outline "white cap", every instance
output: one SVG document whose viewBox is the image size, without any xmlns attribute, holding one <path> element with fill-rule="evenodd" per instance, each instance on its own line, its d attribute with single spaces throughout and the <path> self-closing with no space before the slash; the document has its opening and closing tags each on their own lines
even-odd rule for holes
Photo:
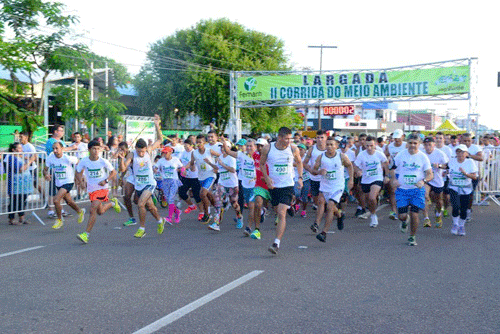
<svg viewBox="0 0 500 334">
<path fill-rule="evenodd" d="M 455 149 L 455 151 L 460 150 L 466 152 L 468 152 L 468 149 L 466 145 L 462 144 L 458 145 Z"/>
<path fill-rule="evenodd" d="M 404 134 L 402 130 L 400 129 L 396 129 L 398 130 L 395 130 L 392 136 L 393 139 L 397 139 L 402 138 L 403 134 Z"/>
<path fill-rule="evenodd" d="M 268 143 L 268 141 L 266 139 L 262 138 L 258 138 L 256 142 L 257 145 L 267 145 Z"/>
</svg>

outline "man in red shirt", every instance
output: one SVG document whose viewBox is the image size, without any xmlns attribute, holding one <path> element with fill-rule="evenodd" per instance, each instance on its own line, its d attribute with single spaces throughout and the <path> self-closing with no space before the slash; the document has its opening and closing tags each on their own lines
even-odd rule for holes
<svg viewBox="0 0 500 334">
<path fill-rule="evenodd" d="M 256 182 L 254 190 L 255 200 L 255 209 L 254 213 L 256 229 L 260 231 L 260 223 L 263 222 L 265 212 L 267 211 L 267 203 L 271 199 L 267 184 L 265 182 L 262 171 L 260 169 L 260 153 L 264 146 L 268 144 L 267 140 L 263 138 L 259 138 L 256 143 L 257 147 L 257 151 L 253 155 L 252 157 L 254 160 L 256 171 Z M 256 217 L 261 217 L 260 220 Z"/>
</svg>

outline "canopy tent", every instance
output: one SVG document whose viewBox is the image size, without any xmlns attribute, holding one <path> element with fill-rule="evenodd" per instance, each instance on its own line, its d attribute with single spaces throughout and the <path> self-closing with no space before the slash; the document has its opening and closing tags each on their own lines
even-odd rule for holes
<svg viewBox="0 0 500 334">
<path fill-rule="evenodd" d="M 447 119 L 437 128 L 433 130 L 429 130 L 423 131 L 420 132 L 426 135 L 430 134 L 434 134 L 437 132 L 441 132 L 445 134 L 462 134 L 467 132 L 467 131 L 460 128 L 452 121 L 448 119 Z"/>
</svg>

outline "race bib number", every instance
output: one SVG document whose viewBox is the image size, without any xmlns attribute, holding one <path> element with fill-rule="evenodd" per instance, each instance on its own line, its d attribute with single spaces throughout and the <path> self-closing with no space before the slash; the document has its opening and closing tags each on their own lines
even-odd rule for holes
<svg viewBox="0 0 500 334">
<path fill-rule="evenodd" d="M 417 181 L 417 176 L 415 175 L 404 175 L 403 178 L 404 178 L 404 182 L 408 185 L 416 185 Z"/>
<path fill-rule="evenodd" d="M 205 163 L 201 163 L 200 165 L 200 169 L 204 171 L 207 170 L 207 167 Z"/>
<path fill-rule="evenodd" d="M 467 179 L 464 177 L 453 177 L 452 180 L 452 184 L 455 186 L 463 187 L 467 185 Z"/>
<path fill-rule="evenodd" d="M 89 178 L 98 178 L 102 177 L 102 170 L 100 169 L 90 169 L 89 168 L 88 173 Z"/>
<path fill-rule="evenodd" d="M 243 169 L 243 176 L 248 179 L 254 179 L 255 177 L 255 171 L 250 169 Z"/>
<path fill-rule="evenodd" d="M 367 176 L 377 176 L 378 174 L 378 169 L 376 168 L 372 169 L 367 170 Z"/>
<path fill-rule="evenodd" d="M 328 180 L 336 180 L 336 171 L 327 171 L 326 178 Z"/>
<path fill-rule="evenodd" d="M 62 172 L 55 172 L 55 175 L 58 180 L 62 180 L 66 179 L 66 172 L 64 171 Z"/>
<path fill-rule="evenodd" d="M 274 169 L 277 174 L 280 175 L 285 175 L 289 174 L 288 169 L 288 165 L 274 165 Z"/>
<path fill-rule="evenodd" d="M 227 171 L 223 172 L 220 172 L 220 179 L 223 181 L 229 180 L 230 178 L 229 172 Z"/>
<path fill-rule="evenodd" d="M 138 175 L 134 177 L 137 184 L 149 184 L 149 176 L 147 175 Z"/>
</svg>

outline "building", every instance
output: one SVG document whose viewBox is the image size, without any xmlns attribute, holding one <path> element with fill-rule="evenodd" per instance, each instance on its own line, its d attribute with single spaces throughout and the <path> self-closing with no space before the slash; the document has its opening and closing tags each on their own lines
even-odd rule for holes
<svg viewBox="0 0 500 334">
<path fill-rule="evenodd" d="M 412 130 L 430 130 L 435 129 L 438 125 L 442 123 L 443 119 L 442 117 L 436 114 L 434 110 L 399 110 L 397 113 L 397 123 L 405 123 L 405 130 L 411 131 Z"/>
</svg>

